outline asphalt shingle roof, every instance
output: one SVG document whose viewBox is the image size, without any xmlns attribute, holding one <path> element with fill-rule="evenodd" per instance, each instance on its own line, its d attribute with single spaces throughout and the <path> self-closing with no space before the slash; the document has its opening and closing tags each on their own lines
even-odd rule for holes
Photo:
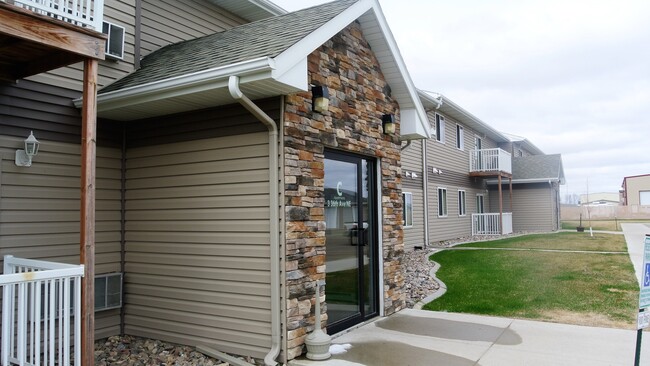
<svg viewBox="0 0 650 366">
<path fill-rule="evenodd" d="M 171 78 L 262 57 L 275 57 L 338 15 L 359 0 L 341 0 L 249 23 L 221 32 L 195 39 L 168 45 L 148 55 L 142 60 L 140 69 L 105 87 L 99 92 L 100 94 Z"/>
<path fill-rule="evenodd" d="M 552 154 L 550 155 L 537 155 L 522 157 L 514 157 L 512 161 L 512 168 L 513 180 L 525 179 L 530 180 L 537 179 L 542 180 L 551 179 L 555 180 L 559 179 L 563 179 L 562 163 L 560 154 Z"/>
</svg>

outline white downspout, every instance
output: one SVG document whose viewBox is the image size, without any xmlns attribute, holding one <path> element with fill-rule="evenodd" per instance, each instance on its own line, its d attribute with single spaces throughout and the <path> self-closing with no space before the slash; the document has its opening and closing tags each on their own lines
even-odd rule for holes
<svg viewBox="0 0 650 366">
<path fill-rule="evenodd" d="M 281 348 L 280 281 L 280 268 L 279 227 L 279 186 L 278 171 L 279 167 L 278 156 L 278 128 L 274 120 L 246 96 L 242 92 L 239 87 L 239 77 L 234 75 L 229 77 L 228 88 L 231 96 L 268 128 L 269 132 L 269 150 L 270 216 L 270 220 L 271 294 L 271 319 L 272 345 L 270 350 L 264 358 L 264 362 L 266 366 L 274 366 L 278 364 L 275 360 L 278 356 Z"/>
<path fill-rule="evenodd" d="M 427 155 L 427 145 L 428 139 L 422 139 L 422 153 L 423 175 L 423 190 L 424 212 L 424 240 L 425 240 L 423 249 L 427 249 L 429 245 L 429 218 L 428 210 L 429 212 L 428 191 L 428 178 Z"/>
</svg>

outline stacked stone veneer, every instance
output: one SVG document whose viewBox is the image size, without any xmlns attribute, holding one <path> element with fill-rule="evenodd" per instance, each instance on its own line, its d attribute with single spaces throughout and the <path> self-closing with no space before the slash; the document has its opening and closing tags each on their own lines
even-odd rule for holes
<svg viewBox="0 0 650 366">
<path fill-rule="evenodd" d="M 287 96 L 285 100 L 284 131 L 286 243 L 287 313 L 287 358 L 291 359 L 302 354 L 305 336 L 314 329 L 315 282 L 325 278 L 325 264 L 327 252 L 324 209 L 324 153 L 327 148 L 350 152 L 380 159 L 382 225 L 381 230 L 383 245 L 383 296 L 385 314 L 390 314 L 404 308 L 403 276 L 400 270 L 400 263 L 403 252 L 400 150 L 399 131 L 391 137 L 382 133 L 381 115 L 393 113 L 399 121 L 399 106 L 391 97 L 390 89 L 383 76 L 378 62 L 365 39 L 358 24 L 353 23 L 310 55 L 308 59 L 309 76 L 312 84 L 328 86 L 330 106 L 326 113 L 312 112 L 311 91 Z M 324 294 L 320 293 L 319 301 L 325 301 Z M 324 314 L 327 306 L 321 306 Z"/>
</svg>

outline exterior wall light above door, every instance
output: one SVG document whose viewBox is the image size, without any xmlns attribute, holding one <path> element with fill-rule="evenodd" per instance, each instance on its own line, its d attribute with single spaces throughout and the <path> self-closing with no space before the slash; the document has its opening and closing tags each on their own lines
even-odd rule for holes
<svg viewBox="0 0 650 366">
<path fill-rule="evenodd" d="M 327 87 L 323 86 L 314 85 L 312 88 L 312 109 L 316 112 L 323 113 L 327 111 L 329 106 L 329 93 Z"/>
<path fill-rule="evenodd" d="M 382 117 L 382 121 L 383 133 L 387 135 L 391 135 L 395 134 L 396 130 L 396 127 L 394 114 L 384 114 Z"/>
<path fill-rule="evenodd" d="M 35 137 L 32 131 L 28 137 L 24 142 L 25 149 L 16 151 L 15 159 L 15 163 L 17 166 L 30 167 L 32 163 L 33 156 L 37 155 L 39 148 L 40 143 Z"/>
</svg>

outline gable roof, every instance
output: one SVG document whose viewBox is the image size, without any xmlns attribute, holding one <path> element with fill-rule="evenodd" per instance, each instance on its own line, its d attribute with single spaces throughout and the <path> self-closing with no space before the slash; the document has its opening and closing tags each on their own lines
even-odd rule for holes
<svg viewBox="0 0 650 366">
<path fill-rule="evenodd" d="M 497 142 L 505 142 L 509 141 L 508 137 L 477 117 L 472 114 L 442 94 L 419 90 L 418 92 L 424 107 L 428 110 L 436 110 L 445 116 L 465 125 L 475 131 L 483 134 L 487 137 Z"/>
<path fill-rule="evenodd" d="M 544 155 L 544 153 L 541 149 L 536 146 L 526 138 L 521 136 L 503 132 L 502 134 L 508 138 L 510 142 L 514 143 L 518 143 L 521 147 L 525 149 L 530 153 L 534 155 Z"/>
<path fill-rule="evenodd" d="M 101 90 L 98 94 L 98 116 L 118 120 L 132 120 L 234 103 L 227 90 L 228 77 L 239 76 L 241 90 L 252 100 L 308 90 L 307 56 L 354 21 L 358 21 L 365 36 L 376 56 L 394 97 L 400 105 L 403 138 L 429 138 L 428 124 L 424 110 L 377 0 L 339 0 L 333 2 L 253 22 L 219 33 L 167 46 L 148 55 L 141 63 L 141 68 Z"/>
<path fill-rule="evenodd" d="M 513 183 L 525 183 L 546 182 L 550 181 L 565 184 L 565 179 L 562 161 L 560 154 L 552 154 L 550 155 L 535 155 L 523 157 L 512 157 L 512 169 Z"/>
</svg>

